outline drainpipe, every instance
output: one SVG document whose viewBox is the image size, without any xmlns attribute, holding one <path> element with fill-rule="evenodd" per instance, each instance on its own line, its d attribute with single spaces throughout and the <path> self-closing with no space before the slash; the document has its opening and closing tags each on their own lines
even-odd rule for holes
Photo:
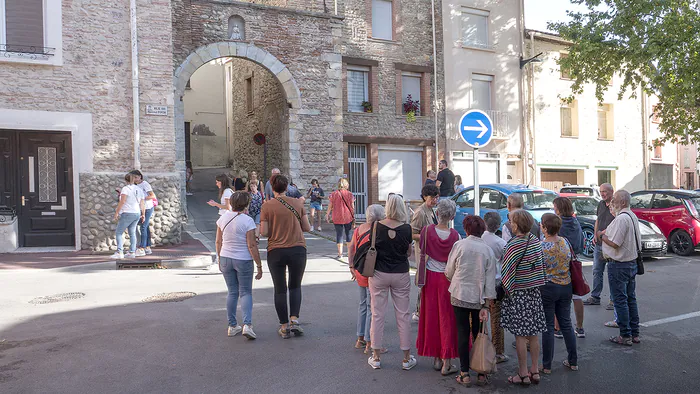
<svg viewBox="0 0 700 394">
<path fill-rule="evenodd" d="M 132 83 L 133 109 L 133 150 L 134 156 L 133 165 L 134 169 L 141 169 L 140 156 L 140 113 L 139 90 L 138 48 L 137 21 L 137 17 L 136 0 L 130 0 L 130 16 L 131 50 Z"/>
<path fill-rule="evenodd" d="M 647 99 L 646 93 L 645 93 L 643 88 L 640 87 L 641 94 L 641 98 L 642 134 L 643 164 L 644 180 L 644 189 L 649 189 L 649 174 L 648 170 L 649 162 L 649 153 L 647 148 L 648 142 L 649 126 L 647 122 L 648 118 Z"/>
<path fill-rule="evenodd" d="M 534 80 L 535 76 L 534 64 L 528 72 L 530 73 L 529 87 L 531 120 L 530 138 L 532 139 L 531 147 L 532 153 L 532 166 L 533 176 L 529 183 L 537 183 L 536 151 L 535 136 L 536 131 L 535 116 L 536 112 L 535 107 Z M 529 32 L 531 45 L 530 52 L 530 57 L 534 57 L 535 53 L 534 47 L 535 43 L 534 38 L 535 32 L 531 31 Z M 529 156 L 529 152 L 525 153 Z"/>
<path fill-rule="evenodd" d="M 524 96 L 525 94 L 525 79 L 527 74 L 523 73 L 522 67 L 520 70 L 521 74 L 519 80 L 519 96 L 520 118 L 520 154 L 523 166 L 523 175 L 522 182 L 528 184 L 527 167 L 528 169 L 527 152 L 527 130 L 529 127 L 529 116 L 524 116 L 525 111 L 524 109 L 526 105 Z M 525 46 L 524 15 L 523 11 L 524 7 L 523 0 L 519 0 L 519 14 L 520 16 L 518 20 L 520 25 L 518 30 L 520 35 L 519 39 L 521 47 L 520 52 L 524 53 Z M 527 103 L 528 113 L 529 114 L 531 104 Z"/>
<path fill-rule="evenodd" d="M 438 118 L 438 74 L 437 61 L 436 38 L 435 9 L 435 1 L 431 0 L 432 18 L 433 49 L 434 77 L 434 117 L 435 139 L 435 169 L 439 168 L 439 141 Z M 447 154 L 446 156 L 445 155 L 447 161 Z"/>
</svg>

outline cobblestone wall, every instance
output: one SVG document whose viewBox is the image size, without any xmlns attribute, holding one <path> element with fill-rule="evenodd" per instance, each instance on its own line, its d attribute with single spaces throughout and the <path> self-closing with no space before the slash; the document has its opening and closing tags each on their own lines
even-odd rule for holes
<svg viewBox="0 0 700 394">
<path fill-rule="evenodd" d="M 98 251 L 116 250 L 116 242 L 115 233 L 116 223 L 113 219 L 118 200 L 115 190 L 124 186 L 123 177 L 124 173 L 82 173 L 80 179 L 81 241 L 82 249 Z M 162 245 L 177 244 L 181 242 L 182 225 L 185 219 L 181 215 L 180 174 L 145 174 L 146 178 L 153 188 L 160 204 L 155 208 L 150 224 L 152 235 L 152 241 L 155 246 Z M 125 232 L 125 245 L 129 244 L 128 232 Z"/>
</svg>

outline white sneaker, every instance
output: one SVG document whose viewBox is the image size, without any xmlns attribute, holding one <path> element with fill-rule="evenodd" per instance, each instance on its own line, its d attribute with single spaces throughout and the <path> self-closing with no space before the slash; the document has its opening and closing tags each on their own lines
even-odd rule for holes
<svg viewBox="0 0 700 394">
<path fill-rule="evenodd" d="M 145 254 L 147 255 L 151 255 L 152 253 L 152 251 L 150 247 L 146 247 L 145 250 Z"/>
<path fill-rule="evenodd" d="M 111 259 L 124 259 L 124 253 L 122 252 L 117 251 L 117 252 L 110 256 Z"/>
<path fill-rule="evenodd" d="M 186 195 L 189 196 L 193 196 L 194 194 L 195 193 L 187 192 Z"/>
<path fill-rule="evenodd" d="M 311 226 L 310 231 L 313 232 L 314 230 L 314 226 Z"/>
<path fill-rule="evenodd" d="M 228 329 L 228 336 L 231 337 L 238 335 L 244 329 L 239 325 L 234 326 L 236 327 L 229 326 Z"/>
<path fill-rule="evenodd" d="M 136 254 L 131 252 L 127 252 L 124 256 L 126 257 L 124 258 L 135 258 L 136 256 Z"/>
<path fill-rule="evenodd" d="M 419 322 L 420 318 L 418 313 L 416 312 L 414 312 L 411 318 L 412 322 L 417 323 Z"/>
<path fill-rule="evenodd" d="M 417 365 L 417 361 L 413 355 L 411 355 L 408 360 L 407 362 L 402 362 L 402 366 L 403 370 L 409 370 L 413 368 L 413 367 Z"/>
<path fill-rule="evenodd" d="M 250 325 L 244 325 L 242 331 L 242 335 L 249 339 L 249 340 L 253 340 L 257 338 L 256 334 L 255 333 Z"/>
<path fill-rule="evenodd" d="M 139 249 L 135 252 L 135 256 L 138 257 L 142 257 L 146 255 L 146 251 L 145 253 L 144 249 Z"/>
<path fill-rule="evenodd" d="M 375 360 L 373 356 L 370 356 L 368 359 L 368 364 L 374 369 L 379 369 L 381 368 L 381 364 L 380 360 Z"/>
<path fill-rule="evenodd" d="M 319 226 L 317 230 L 320 232 L 322 231 L 322 228 Z"/>
</svg>

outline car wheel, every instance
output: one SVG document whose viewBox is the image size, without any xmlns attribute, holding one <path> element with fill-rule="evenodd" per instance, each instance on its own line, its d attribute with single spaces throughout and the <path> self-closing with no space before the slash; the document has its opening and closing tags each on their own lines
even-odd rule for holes
<svg viewBox="0 0 700 394">
<path fill-rule="evenodd" d="M 688 233 L 682 230 L 678 230 L 671 235 L 670 241 L 670 245 L 673 252 L 679 255 L 683 256 L 687 256 L 693 253 L 694 247 L 692 239 Z"/>
<path fill-rule="evenodd" d="M 584 243 L 583 254 L 585 257 L 592 258 L 594 253 L 595 246 L 593 242 L 594 236 L 594 229 L 589 227 L 585 227 L 581 230 L 583 230 Z"/>
</svg>

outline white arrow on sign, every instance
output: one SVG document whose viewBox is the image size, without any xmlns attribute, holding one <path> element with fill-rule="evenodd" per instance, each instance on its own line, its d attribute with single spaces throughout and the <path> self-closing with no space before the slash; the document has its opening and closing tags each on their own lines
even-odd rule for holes
<svg viewBox="0 0 700 394">
<path fill-rule="evenodd" d="M 481 120 L 477 119 L 477 123 L 481 126 L 477 127 L 473 126 L 466 126 L 464 127 L 464 131 L 480 131 L 480 133 L 477 137 L 477 138 L 481 138 L 488 132 L 488 128 Z"/>
</svg>

